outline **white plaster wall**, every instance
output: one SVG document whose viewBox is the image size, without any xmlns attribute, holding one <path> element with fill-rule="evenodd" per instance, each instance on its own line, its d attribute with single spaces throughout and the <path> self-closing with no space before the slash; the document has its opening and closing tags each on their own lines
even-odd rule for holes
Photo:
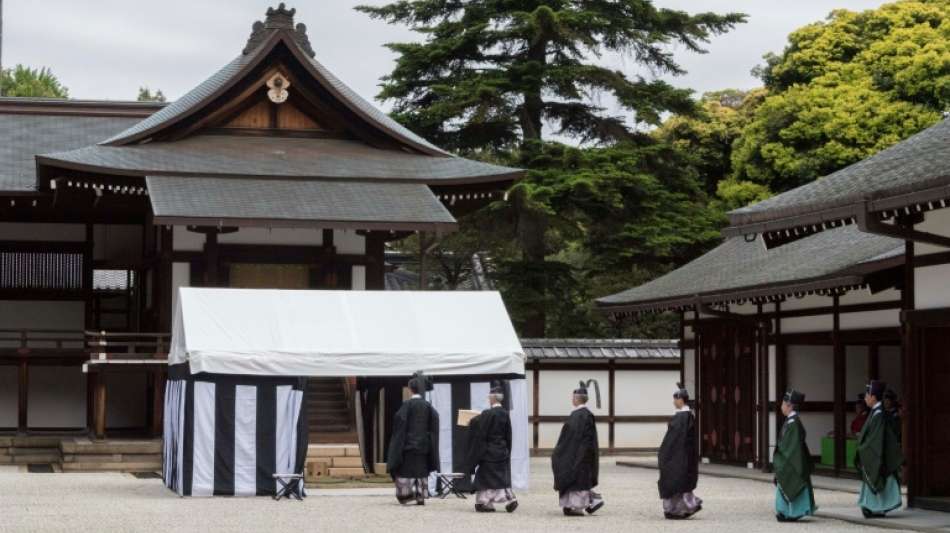
<svg viewBox="0 0 950 533">
<path fill-rule="evenodd" d="M 915 269 L 915 309 L 928 309 L 950 307 L 950 265 L 938 265 L 929 267 Z"/>
<path fill-rule="evenodd" d="M 539 447 L 543 449 L 553 449 L 557 442 L 563 423 L 543 423 L 539 425 Z M 598 445 L 602 450 L 608 446 L 609 430 L 607 423 L 597 422 Z"/>
<path fill-rule="evenodd" d="M 601 408 L 597 409 L 593 389 L 590 390 L 590 399 L 587 407 L 597 416 L 607 416 L 609 392 L 608 372 L 604 370 L 593 371 L 589 370 L 580 371 L 570 370 L 547 370 L 540 372 L 539 409 L 540 416 L 568 416 L 573 408 L 571 403 L 572 393 L 578 386 L 580 380 L 596 379 L 599 383 L 601 396 Z"/>
<path fill-rule="evenodd" d="M 18 367 L 11 365 L 0 366 L 0 428 L 16 428 L 18 420 Z"/>
<path fill-rule="evenodd" d="M 86 426 L 86 383 L 87 377 L 82 371 L 80 366 L 61 367 L 43 366 L 32 366 L 29 370 L 28 401 L 27 419 L 29 428 L 81 428 Z"/>
<path fill-rule="evenodd" d="M 806 428 L 806 441 L 810 451 L 813 456 L 819 456 L 821 452 L 821 439 L 834 431 L 834 413 L 829 413 L 806 412 L 801 414 L 801 418 Z M 846 424 L 849 426 L 854 414 L 849 413 L 846 419 Z"/>
<path fill-rule="evenodd" d="M 93 225 L 94 258 L 98 261 L 104 260 L 118 263 L 131 264 L 138 261 L 142 254 L 142 241 L 143 231 L 141 225 Z"/>
<path fill-rule="evenodd" d="M 357 233 L 353 230 L 334 230 L 334 243 L 337 253 L 344 254 L 354 254 L 361 255 L 366 253 L 365 244 L 365 238 Z"/>
<path fill-rule="evenodd" d="M 819 315 L 817 316 L 783 318 L 781 328 L 782 334 L 822 331 L 831 331 L 833 327 L 833 319 L 832 315 Z"/>
<path fill-rule="evenodd" d="M 945 236 L 950 236 L 950 208 L 943 208 L 926 212 L 924 215 L 924 221 L 920 224 L 916 225 L 915 229 Z M 920 255 L 947 251 L 947 249 L 942 247 L 920 243 L 915 243 L 915 255 Z"/>
<path fill-rule="evenodd" d="M 85 226 L 81 224 L 28 223 L 0 223 L 0 241 L 85 241 Z"/>
<path fill-rule="evenodd" d="M 684 360 L 683 364 L 684 368 L 684 378 L 685 382 L 684 384 L 691 394 L 696 396 L 698 398 L 699 391 L 696 386 L 695 379 L 695 360 L 696 362 L 695 350 L 691 349 L 686 349 L 684 352 Z"/>
<path fill-rule="evenodd" d="M 317 246 L 322 244 L 322 230 L 317 228 L 269 228 L 253 228 L 241 228 L 236 232 L 219 235 L 218 242 L 224 244 L 248 244 Z"/>
<path fill-rule="evenodd" d="M 651 371 L 617 370 L 615 377 L 615 414 L 619 416 L 636 415 L 673 415 L 672 400 L 672 395 L 680 376 L 678 371 Z"/>
<path fill-rule="evenodd" d="M 617 423 L 615 426 L 615 446 L 622 448 L 658 448 L 662 442 L 664 436 L 667 429 L 667 424 L 663 423 Z M 602 448 L 605 445 L 601 443 Z"/>
<path fill-rule="evenodd" d="M 106 388 L 107 386 L 106 407 L 107 416 L 106 424 L 108 428 L 140 428 L 145 426 L 146 420 L 146 408 L 147 378 L 144 373 L 129 373 L 127 374 L 115 374 L 107 376 Z"/>
<path fill-rule="evenodd" d="M 78 301 L 4 301 L 0 300 L 0 329 L 49 329 L 82 331 L 84 327 L 84 315 L 85 311 L 84 302 Z"/>
<path fill-rule="evenodd" d="M 856 313 L 845 313 L 840 315 L 840 326 L 842 330 L 848 330 L 883 327 L 900 327 L 900 309 L 889 309 L 885 310 Z"/>
<path fill-rule="evenodd" d="M 173 226 L 173 249 L 176 251 L 202 251 L 205 241 L 205 235 L 189 231 L 185 226 Z"/>
<path fill-rule="evenodd" d="M 833 401 L 833 348 L 829 346 L 788 345 L 787 350 L 787 387 L 796 389 L 806 394 L 806 401 Z"/>
<path fill-rule="evenodd" d="M 353 265 L 351 272 L 351 290 L 366 290 L 366 267 L 363 265 Z"/>
<path fill-rule="evenodd" d="M 190 277 L 191 273 L 190 268 L 190 263 L 180 262 L 172 263 L 172 312 L 174 313 L 177 308 L 178 289 L 182 287 L 187 287 L 191 286 L 191 282 Z"/>
<path fill-rule="evenodd" d="M 868 370 L 868 346 L 845 346 L 846 362 L 846 394 L 845 396 L 847 401 L 855 401 L 858 394 L 864 392 L 867 384 Z"/>
</svg>

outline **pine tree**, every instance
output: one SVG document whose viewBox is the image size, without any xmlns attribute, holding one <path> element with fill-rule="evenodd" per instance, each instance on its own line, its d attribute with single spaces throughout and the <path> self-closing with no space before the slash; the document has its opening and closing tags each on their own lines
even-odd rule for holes
<svg viewBox="0 0 950 533">
<path fill-rule="evenodd" d="M 388 44 L 398 57 L 393 72 L 385 78 L 379 98 L 391 101 L 395 118 L 437 144 L 470 155 L 517 152 L 515 164 L 543 173 L 549 161 L 542 144 L 549 132 L 580 141 L 602 143 L 639 139 L 634 124 L 658 124 L 665 112 L 688 114 L 696 107 L 689 90 L 677 88 L 657 77 L 633 76 L 599 65 L 598 58 L 604 54 L 619 54 L 634 61 L 639 69 L 656 75 L 684 73 L 670 51 L 676 45 L 701 54 L 704 42 L 746 20 L 743 14 L 688 13 L 655 7 L 650 0 L 400 0 L 381 6 L 361 6 L 356 9 L 393 24 L 405 24 L 424 36 L 423 42 Z M 532 174 L 512 192 L 517 234 L 522 248 L 524 288 L 543 301 L 547 294 L 547 280 L 562 267 L 544 264 L 549 251 L 546 241 L 551 215 L 549 187 L 535 186 Z M 532 337 L 545 335 L 545 311 L 536 305 L 534 315 L 524 323 L 521 333 Z M 596 101 L 598 94 L 612 97 L 631 117 L 612 115 Z"/>
</svg>

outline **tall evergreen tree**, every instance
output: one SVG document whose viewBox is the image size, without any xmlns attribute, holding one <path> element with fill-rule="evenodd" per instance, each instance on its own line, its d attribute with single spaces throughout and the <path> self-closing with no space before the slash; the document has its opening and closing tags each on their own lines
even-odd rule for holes
<svg viewBox="0 0 950 533">
<path fill-rule="evenodd" d="M 398 57 L 394 71 L 386 77 L 379 98 L 392 101 L 395 117 L 415 131 L 445 147 L 466 153 L 518 151 L 516 163 L 534 171 L 512 194 L 518 236 L 522 250 L 524 288 L 542 302 L 549 294 L 547 281 L 563 269 L 563 265 L 544 266 L 549 250 L 546 241 L 552 209 L 546 200 L 553 196 L 549 184 L 542 185 L 550 159 L 541 144 L 548 132 L 569 136 L 579 141 L 606 142 L 636 139 L 634 123 L 658 124 L 664 112 L 688 113 L 695 109 L 690 90 L 679 89 L 660 79 L 626 75 L 597 63 L 603 53 L 618 54 L 634 60 L 638 68 L 656 74 L 682 74 L 669 48 L 675 44 L 700 54 L 711 36 L 725 32 L 746 19 L 742 14 L 689 13 L 655 7 L 650 0 L 399 0 L 382 6 L 361 6 L 356 9 L 390 23 L 407 25 L 424 36 L 423 42 L 388 44 Z M 520 331 L 525 336 L 545 335 L 545 307 L 536 305 Z M 596 103 L 597 94 L 610 95 L 631 117 L 615 116 Z"/>
<path fill-rule="evenodd" d="M 0 71 L 0 95 L 11 97 L 58 98 L 63 99 L 68 98 L 68 90 L 48 68 L 32 68 L 19 64 L 14 67 Z"/>
</svg>

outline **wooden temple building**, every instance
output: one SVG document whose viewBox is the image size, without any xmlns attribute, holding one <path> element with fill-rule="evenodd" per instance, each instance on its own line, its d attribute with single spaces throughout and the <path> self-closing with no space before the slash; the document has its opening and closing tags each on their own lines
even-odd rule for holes
<svg viewBox="0 0 950 533">
<path fill-rule="evenodd" d="M 804 186 L 731 213 L 724 244 L 679 269 L 646 284 L 598 300 L 600 308 L 618 321 L 646 312 L 677 310 L 682 316 L 681 351 L 684 381 L 694 393 L 699 418 L 702 456 L 712 461 L 753 465 L 768 469 L 782 415 L 777 407 L 786 388 L 795 388 L 807 394 L 804 410 L 810 449 L 821 456 L 819 471 L 845 476 L 852 468 L 851 410 L 868 379 L 882 379 L 899 394 L 904 407 L 902 436 L 907 463 L 905 480 L 909 505 L 950 511 L 950 406 L 943 393 L 950 378 L 950 121 L 945 120 L 871 157 Z"/>
<path fill-rule="evenodd" d="M 453 156 L 412 133 L 356 94 L 318 62 L 303 24 L 294 24 L 294 11 L 279 6 L 254 26 L 233 60 L 178 100 L 169 104 L 1 98 L 0 103 L 0 430 L 9 434 L 127 436 L 160 435 L 164 362 L 177 287 L 192 286 L 383 290 L 385 243 L 418 233 L 429 239 L 455 229 L 454 214 L 499 198 L 522 171 Z M 351 381 L 316 384 L 329 412 L 343 405 Z M 350 420 L 322 420 L 320 405 L 313 406 L 315 427 L 347 430 Z"/>
</svg>

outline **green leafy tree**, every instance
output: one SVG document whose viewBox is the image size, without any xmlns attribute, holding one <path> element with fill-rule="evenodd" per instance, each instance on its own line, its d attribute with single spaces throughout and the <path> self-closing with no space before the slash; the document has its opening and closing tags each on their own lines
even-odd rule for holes
<svg viewBox="0 0 950 533">
<path fill-rule="evenodd" d="M 55 98 L 64 99 L 68 98 L 68 91 L 47 67 L 37 69 L 18 64 L 14 67 L 0 71 L 0 92 L 3 96 L 14 97 Z"/>
<path fill-rule="evenodd" d="M 826 21 L 805 26 L 789 35 L 789 44 L 781 55 L 766 55 L 766 65 L 757 70 L 769 93 L 732 148 L 733 173 L 728 188 L 751 192 L 753 200 L 760 191 L 782 192 L 815 179 L 862 159 L 936 122 L 950 105 L 950 0 L 906 0 L 858 13 L 842 10 L 832 12 Z"/>
<path fill-rule="evenodd" d="M 676 88 L 664 81 L 626 74 L 598 65 L 595 58 L 605 53 L 617 53 L 634 60 L 638 67 L 658 73 L 682 74 L 669 49 L 675 44 L 698 53 L 711 36 L 722 33 L 745 20 L 744 14 L 693 14 L 655 7 L 650 0 L 621 0 L 616 2 L 551 0 L 452 2 L 440 0 L 400 0 L 381 6 L 361 6 L 356 9 L 391 23 L 407 25 L 424 36 L 423 42 L 388 44 L 397 55 L 396 68 L 385 78 L 379 98 L 392 101 L 394 116 L 413 130 L 443 146 L 472 155 L 516 151 L 512 161 L 529 170 L 529 176 L 512 190 L 512 208 L 506 217 L 520 245 L 520 258 L 502 263 L 518 292 L 507 294 L 509 303 L 523 297 L 522 334 L 543 337 L 547 332 L 545 303 L 559 297 L 554 289 L 573 271 L 562 262 L 546 260 L 566 246 L 561 225 L 564 217 L 549 202 L 572 187 L 562 179 L 550 180 L 558 174 L 544 141 L 548 130 L 581 141 L 606 142 L 638 140 L 630 123 L 658 124 L 664 112 L 687 113 L 696 108 L 688 90 Z M 630 116 L 614 116 L 595 103 L 597 94 L 610 95 Z"/>
<path fill-rule="evenodd" d="M 153 93 L 148 86 L 144 87 L 140 87 L 139 92 L 137 97 L 137 101 L 142 102 L 165 102 L 167 101 L 165 96 L 161 90 L 157 90 Z"/>
</svg>

